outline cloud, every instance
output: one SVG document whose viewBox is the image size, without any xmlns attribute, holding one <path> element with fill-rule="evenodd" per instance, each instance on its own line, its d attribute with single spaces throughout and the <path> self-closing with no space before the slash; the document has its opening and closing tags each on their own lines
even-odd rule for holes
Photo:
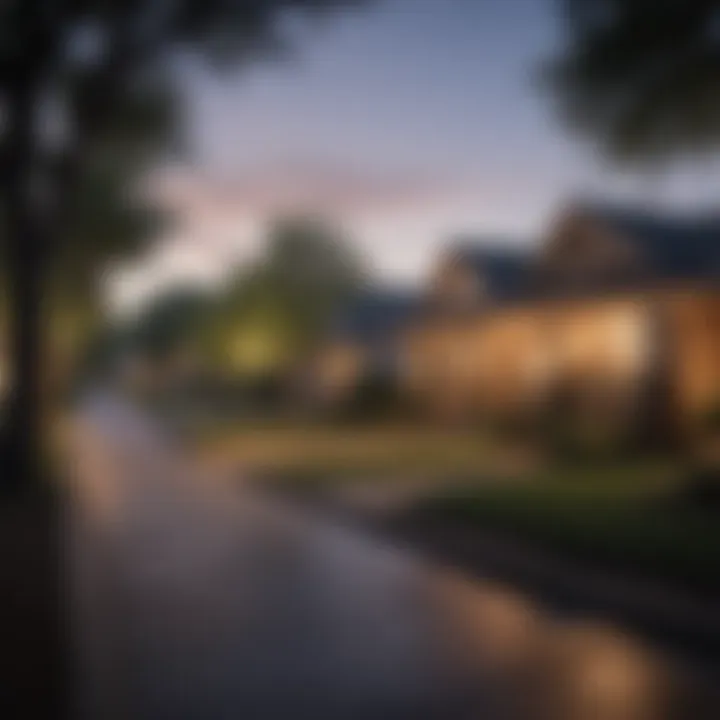
<svg viewBox="0 0 720 720">
<path fill-rule="evenodd" d="M 477 229 L 481 233 L 530 226 L 544 201 L 542 194 L 527 192 L 528 174 L 519 176 L 510 167 L 489 177 L 451 178 L 408 170 L 371 170 L 336 162 L 313 160 L 287 160 L 239 169 L 228 175 L 183 165 L 164 168 L 151 178 L 149 190 L 155 199 L 176 213 L 177 218 L 168 235 L 160 240 L 149 254 L 118 274 L 114 295 L 116 307 L 130 304 L 175 279 L 192 279 L 209 284 L 218 283 L 240 263 L 248 262 L 262 250 L 267 219 L 279 214 L 298 210 L 325 213 L 345 224 L 362 252 L 366 252 L 381 275 L 394 280 L 415 281 L 426 273 L 439 248 L 453 233 Z"/>
<path fill-rule="evenodd" d="M 445 178 L 428 176 L 411 170 L 370 170 L 322 160 L 296 160 L 281 161 L 244 169 L 231 175 L 212 174 L 189 168 L 170 168 L 155 179 L 154 188 L 158 198 L 186 216 L 216 220 L 225 217 L 262 217 L 287 212 L 303 211 L 318 212 L 342 217 L 405 211 L 441 203 L 467 190 L 462 183 Z"/>
</svg>

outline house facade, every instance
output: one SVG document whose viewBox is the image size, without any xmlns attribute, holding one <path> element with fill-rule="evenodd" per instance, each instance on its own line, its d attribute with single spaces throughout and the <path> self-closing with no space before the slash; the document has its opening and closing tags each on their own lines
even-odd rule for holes
<svg viewBox="0 0 720 720">
<path fill-rule="evenodd" d="M 560 215 L 534 254 L 495 264 L 489 250 L 458 251 L 456 264 L 478 273 L 474 303 L 470 299 L 468 275 L 449 273 L 445 260 L 440 263 L 436 274 L 445 281 L 430 283 L 429 296 L 446 300 L 435 304 L 436 311 L 405 331 L 403 344 L 411 372 L 400 379 L 409 395 L 421 399 L 417 404 L 434 417 L 502 419 L 518 423 L 540 421 L 560 402 L 574 422 L 629 428 L 657 436 L 681 437 L 720 399 L 720 223 L 713 219 L 670 219 L 624 210 L 576 205 Z M 446 299 L 462 297 L 467 303 L 450 303 Z M 460 286 L 454 296 L 455 277 Z"/>
<path fill-rule="evenodd" d="M 407 402 L 423 418 L 457 421 L 496 420 L 517 424 L 546 422 L 558 408 L 578 426 L 603 425 L 657 438 L 679 439 L 695 431 L 704 416 L 720 404 L 720 218 L 668 218 L 645 212 L 576 203 L 560 213 L 534 252 L 518 253 L 509 242 L 460 240 L 441 255 L 421 297 L 414 302 L 414 312 L 401 314 L 373 342 L 361 341 L 327 344 L 326 359 L 342 382 L 343 392 L 351 394 L 360 376 L 376 363 L 379 347 L 391 348 L 396 382 Z"/>
</svg>

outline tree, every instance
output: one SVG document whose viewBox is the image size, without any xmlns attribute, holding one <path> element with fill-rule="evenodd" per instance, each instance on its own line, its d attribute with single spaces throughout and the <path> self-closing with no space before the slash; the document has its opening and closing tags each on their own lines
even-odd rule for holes
<svg viewBox="0 0 720 720">
<path fill-rule="evenodd" d="M 365 262 L 339 228 L 334 227 L 332 223 L 319 217 L 307 216 L 292 216 L 279 219 L 271 228 L 268 241 L 268 254 L 260 273 L 266 275 L 268 284 L 292 316 L 294 322 L 309 340 L 324 326 L 337 306 L 343 304 L 368 282 L 369 270 Z"/>
<path fill-rule="evenodd" d="M 9 441 L 15 478 L 39 479 L 40 436 L 39 413 L 43 315 L 48 266 L 65 245 L 78 192 L 109 139 L 114 138 L 124 111 L 138 93 L 157 77 L 165 77 L 173 52 L 199 52 L 221 63 L 235 62 L 275 51 L 282 46 L 281 20 L 294 11 L 318 12 L 349 3 L 342 0 L 7 0 L 0 8 L 0 92 L 4 117 L 0 139 L 0 192 L 9 277 L 12 398 Z"/>
<path fill-rule="evenodd" d="M 566 120 L 574 127 L 595 140 L 616 159 L 629 162 L 656 161 L 718 149 L 720 140 L 720 1 L 711 0 L 561 0 L 567 31 L 567 41 L 563 50 L 550 64 L 549 77 Z"/>
<path fill-rule="evenodd" d="M 219 312 L 208 330 L 216 359 L 229 362 L 235 370 L 260 373 L 285 367 L 311 346 L 325 327 L 336 309 L 368 283 L 369 269 L 341 232 L 326 220 L 308 216 L 294 216 L 280 219 L 270 227 L 266 253 L 255 266 L 241 270 L 219 306 Z"/>
<path fill-rule="evenodd" d="M 133 324 L 129 334 L 129 344 L 140 352 L 148 356 L 160 358 L 165 357 L 185 348 L 191 347 L 198 342 L 198 337 L 213 307 L 214 298 L 202 291 L 194 288 L 181 286 L 172 288 L 152 300 Z"/>
<path fill-rule="evenodd" d="M 63 241 L 48 260 L 46 271 L 44 324 L 46 352 L 55 377 L 63 382 L 77 353 L 100 318 L 99 298 L 102 276 L 110 264 L 135 255 L 167 224 L 170 217 L 151 204 L 140 186 L 149 168 L 179 143 L 180 135 L 176 118 L 178 101 L 173 87 L 168 82 L 150 85 L 123 107 L 123 116 L 114 118 L 117 127 L 93 158 L 77 189 L 75 201 L 67 213 L 67 229 Z M 2 307 L 0 330 L 4 339 L 7 335 L 8 271 L 5 257 L 0 265 L 0 300 Z"/>
<path fill-rule="evenodd" d="M 76 378 L 77 364 L 89 349 L 84 347 L 90 341 L 102 316 L 99 300 L 102 276 L 109 264 L 135 254 L 148 243 L 167 222 L 166 215 L 150 204 L 146 193 L 141 192 L 141 183 L 148 169 L 180 142 L 180 127 L 177 121 L 178 95 L 168 79 L 158 77 L 148 82 L 129 98 L 119 114 L 113 118 L 115 129 L 96 150 L 79 182 L 72 204 L 66 210 L 67 230 L 61 243 L 46 261 L 42 319 L 44 360 L 41 375 L 42 414 L 48 415 L 54 404 L 64 396 Z M 6 386 L 8 321 L 8 278 L 12 278 L 5 253 L 0 258 L 0 361 L 3 377 L 0 399 L 5 412 L 11 387 Z M 2 437 L 7 418 L 3 414 Z M 6 250 L 7 244 L 3 235 L 2 249 Z"/>
</svg>

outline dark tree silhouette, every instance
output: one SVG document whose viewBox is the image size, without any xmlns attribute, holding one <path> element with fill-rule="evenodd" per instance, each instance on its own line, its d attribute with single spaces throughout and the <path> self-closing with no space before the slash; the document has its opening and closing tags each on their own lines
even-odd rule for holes
<svg viewBox="0 0 720 720">
<path fill-rule="evenodd" d="M 0 94 L 3 120 L 0 130 L 0 192 L 9 289 L 12 394 L 7 432 L 5 467 L 14 469 L 4 477 L 24 478 L 23 486 L 33 485 L 40 476 L 40 361 L 43 356 L 43 298 L 52 257 L 62 249 L 68 233 L 76 193 L 109 136 L 118 131 L 118 121 L 134 97 L 156 77 L 166 72 L 174 52 L 191 52 L 228 65 L 283 50 L 282 20 L 296 12 L 319 13 L 363 0 L 6 0 L 0 7 Z"/>
<path fill-rule="evenodd" d="M 177 349 L 194 342 L 208 316 L 213 310 L 216 299 L 203 291 L 192 287 L 178 286 L 171 289 L 153 299 L 135 321 L 132 327 L 130 341 L 137 350 L 149 356 L 167 356 Z"/>
<path fill-rule="evenodd" d="M 549 66 L 549 76 L 565 118 L 574 127 L 598 142 L 602 149 L 616 159 L 638 163 L 670 160 L 678 156 L 704 153 L 720 146 L 720 1 L 710 0 L 558 0 L 567 31 L 565 47 Z"/>
</svg>

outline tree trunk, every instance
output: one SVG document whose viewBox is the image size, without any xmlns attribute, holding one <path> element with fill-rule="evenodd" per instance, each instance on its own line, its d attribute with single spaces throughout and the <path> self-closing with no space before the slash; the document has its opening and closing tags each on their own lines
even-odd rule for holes
<svg viewBox="0 0 720 720">
<path fill-rule="evenodd" d="M 10 470 L 5 476 L 5 490 L 11 493 L 35 489 L 40 485 L 43 452 L 41 408 L 41 362 L 44 358 L 41 340 L 43 329 L 42 304 L 44 272 L 44 235 L 47 231 L 46 216 L 43 199 L 39 194 L 37 168 L 34 151 L 36 102 L 32 88 L 20 86 L 10 104 L 9 148 L 5 158 L 4 178 L 7 202 L 5 231 L 7 244 L 9 319 L 9 392 L 5 439 L 6 467 Z"/>
<path fill-rule="evenodd" d="M 7 436 L 9 456 L 14 477 L 8 490 L 34 487 L 40 480 L 40 463 L 43 455 L 41 410 L 42 306 L 42 270 L 35 258 L 39 249 L 39 237 L 26 225 L 14 225 L 9 256 L 10 280 L 10 370 L 11 392 L 9 400 Z"/>
</svg>

